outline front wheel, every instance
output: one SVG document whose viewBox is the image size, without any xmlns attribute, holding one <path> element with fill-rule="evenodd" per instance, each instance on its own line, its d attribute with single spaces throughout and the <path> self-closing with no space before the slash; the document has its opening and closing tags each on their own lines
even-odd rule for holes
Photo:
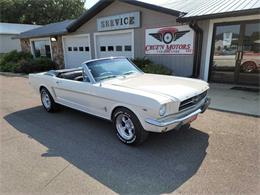
<svg viewBox="0 0 260 195">
<path fill-rule="evenodd" d="M 57 110 L 57 105 L 54 101 L 49 91 L 44 87 L 43 88 L 42 87 L 40 91 L 41 97 L 41 101 L 43 106 L 47 112 L 53 112 Z"/>
<path fill-rule="evenodd" d="M 113 117 L 113 121 L 116 132 L 116 134 L 120 140 L 124 143 L 128 145 L 136 145 L 140 144 L 145 141 L 149 133 L 143 129 L 143 128 L 140 122 L 134 113 L 129 110 L 125 108 L 120 108 L 115 111 Z"/>
</svg>

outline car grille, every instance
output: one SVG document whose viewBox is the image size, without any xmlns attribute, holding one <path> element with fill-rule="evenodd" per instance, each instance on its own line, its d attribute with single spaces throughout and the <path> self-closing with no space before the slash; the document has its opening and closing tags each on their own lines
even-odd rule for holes
<svg viewBox="0 0 260 195">
<path fill-rule="evenodd" d="M 180 103 L 179 111 L 186 109 L 195 105 L 199 102 L 207 95 L 207 91 L 206 91 L 202 93 L 198 95 L 197 95 L 185 100 Z"/>
</svg>

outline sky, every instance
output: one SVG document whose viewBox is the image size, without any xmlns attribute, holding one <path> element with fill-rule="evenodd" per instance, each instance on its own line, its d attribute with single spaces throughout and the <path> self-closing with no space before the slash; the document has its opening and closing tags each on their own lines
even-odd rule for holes
<svg viewBox="0 0 260 195">
<path fill-rule="evenodd" d="M 91 8 L 94 4 L 98 2 L 98 0 L 86 0 L 85 7 L 87 9 Z M 152 4 L 158 2 L 158 0 L 141 0 L 141 1 L 146 2 Z M 171 1 L 173 0 L 159 0 L 161 2 L 159 3 L 164 3 L 165 2 L 166 3 Z"/>
</svg>

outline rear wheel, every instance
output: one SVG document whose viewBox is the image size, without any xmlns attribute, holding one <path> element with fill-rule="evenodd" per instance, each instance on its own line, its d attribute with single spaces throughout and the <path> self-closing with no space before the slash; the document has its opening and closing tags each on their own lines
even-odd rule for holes
<svg viewBox="0 0 260 195">
<path fill-rule="evenodd" d="M 257 70 L 257 68 L 256 64 L 252 61 L 247 61 L 249 62 L 244 62 L 241 67 L 243 73 L 244 72 L 249 73 L 253 72 Z"/>
<path fill-rule="evenodd" d="M 57 109 L 57 105 L 54 101 L 51 95 L 48 90 L 44 87 L 42 87 L 40 91 L 41 97 L 41 101 L 43 106 L 47 112 L 55 112 Z"/>
<path fill-rule="evenodd" d="M 125 108 L 119 108 L 114 112 L 113 117 L 113 121 L 116 132 L 116 134 L 120 140 L 124 143 L 128 145 L 136 145 L 140 144 L 145 141 L 149 133 L 143 129 L 143 128 L 140 122 L 134 113 L 129 110 Z"/>
</svg>

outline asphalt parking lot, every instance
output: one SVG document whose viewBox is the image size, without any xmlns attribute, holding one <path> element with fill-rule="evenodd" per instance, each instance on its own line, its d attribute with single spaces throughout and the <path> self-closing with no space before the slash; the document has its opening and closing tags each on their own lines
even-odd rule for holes
<svg viewBox="0 0 260 195">
<path fill-rule="evenodd" d="M 40 103 L 39 94 L 34 94 L 28 83 L 28 78 L 0 76 L 1 112 L 1 152 L 0 156 L 1 162 L 0 172 L 1 176 L 1 185 L 0 190 L 2 194 L 34 194 L 38 193 L 47 194 L 61 193 L 86 194 L 154 194 L 173 193 L 196 194 L 259 194 L 260 190 L 259 140 L 260 118 L 211 110 L 207 111 L 194 122 L 191 129 L 178 132 L 171 132 L 164 134 L 151 134 L 148 140 L 142 145 L 138 147 L 129 147 L 119 142 L 113 132 L 112 125 L 108 122 L 68 108 L 63 108 L 60 112 L 52 114 L 45 112 Z"/>
</svg>

